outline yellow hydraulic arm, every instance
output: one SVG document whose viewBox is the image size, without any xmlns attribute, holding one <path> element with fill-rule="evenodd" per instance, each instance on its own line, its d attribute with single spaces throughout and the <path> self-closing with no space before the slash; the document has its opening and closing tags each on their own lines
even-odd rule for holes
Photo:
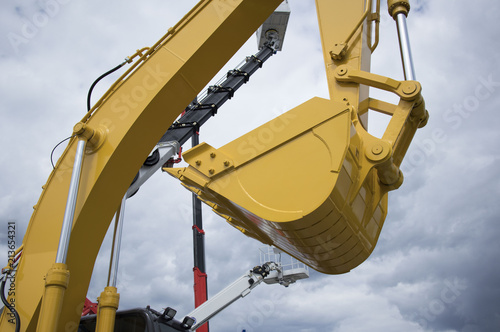
<svg viewBox="0 0 500 332">
<path fill-rule="evenodd" d="M 358 0 L 316 0 L 330 94 L 330 100 L 315 98 L 219 149 L 203 144 L 185 154 L 189 168 L 168 170 L 242 232 L 265 243 L 276 245 L 316 269 L 326 273 L 345 273 L 367 258 L 375 245 L 387 211 L 387 192 L 398 187 L 403 182 L 399 166 L 417 127 L 424 124 L 427 117 L 418 81 L 397 81 L 369 73 L 369 57 L 377 43 L 371 41 L 371 29 L 377 26 L 379 2 L 372 8 L 372 1 Z M 202 0 L 156 44 L 147 50 L 136 62 L 74 128 L 73 137 L 44 186 L 23 241 L 23 250 L 16 276 L 16 305 L 22 331 L 65 331 L 77 329 L 95 259 L 109 225 L 138 169 L 169 126 L 227 61 L 283 0 Z M 387 130 L 381 140 L 366 133 L 366 113 L 370 109 L 393 115 Z M 369 86 L 394 92 L 402 99 L 398 105 L 391 105 L 368 97 Z M 409 2 L 389 0 L 391 16 L 408 15 Z M 80 179 L 73 211 L 65 206 L 69 188 L 74 178 Z M 5 309 L 0 319 L 0 331 L 14 331 Z M 314 154 L 307 165 L 299 164 L 299 154 L 313 150 Z M 64 230 L 63 220 L 70 220 L 68 232 Z M 79 149 L 84 151 L 82 160 L 77 159 Z M 117 301 L 110 301 L 109 307 L 117 306 Z M 67 250 L 59 250 L 67 243 Z"/>
<path fill-rule="evenodd" d="M 283 0 L 202 0 L 156 44 L 150 48 L 136 65 L 123 76 L 101 102 L 88 113 L 75 127 L 74 137 L 57 163 L 46 184 L 36 206 L 23 241 L 24 247 L 16 278 L 16 309 L 21 317 L 21 331 L 35 331 L 38 324 L 46 275 L 51 268 L 50 276 L 60 276 L 52 279 L 55 286 L 63 291 L 64 301 L 54 306 L 61 312 L 45 312 L 43 316 L 50 315 L 48 326 L 55 326 L 58 331 L 73 331 L 77 328 L 97 253 L 114 214 L 139 168 L 152 149 L 179 114 L 196 96 L 230 58 Z M 65 264 L 54 266 L 77 145 L 80 138 L 87 142 L 83 160 L 75 212 Z M 14 331 L 14 324 L 8 322 L 8 310 L 3 310 L 0 322 L 0 331 Z M 64 281 L 69 270 L 69 282 Z"/>
</svg>

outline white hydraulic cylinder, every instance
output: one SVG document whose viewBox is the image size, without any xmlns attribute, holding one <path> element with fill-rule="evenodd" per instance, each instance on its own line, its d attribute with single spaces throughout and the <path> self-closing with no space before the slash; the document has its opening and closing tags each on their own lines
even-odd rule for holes
<svg viewBox="0 0 500 332">
<path fill-rule="evenodd" d="M 139 170 L 137 178 L 131 185 L 127 191 L 126 196 L 128 198 L 134 195 L 145 182 L 173 156 L 176 154 L 180 146 L 178 142 L 167 142 L 165 143 L 161 143 L 156 146 L 157 151 L 158 155 L 158 160 L 155 164 L 150 166 L 144 164 Z"/>
<path fill-rule="evenodd" d="M 264 280 L 264 276 L 250 270 L 250 272 L 242 276 L 217 294 L 187 315 L 185 319 L 190 318 L 195 321 L 189 330 L 193 331 L 205 323 L 224 309 L 239 299 L 244 297 L 250 293 L 252 289 L 259 285 Z M 268 270 L 265 272 L 269 273 L 270 270 L 274 270 L 277 266 L 273 263 L 267 263 Z"/>
</svg>

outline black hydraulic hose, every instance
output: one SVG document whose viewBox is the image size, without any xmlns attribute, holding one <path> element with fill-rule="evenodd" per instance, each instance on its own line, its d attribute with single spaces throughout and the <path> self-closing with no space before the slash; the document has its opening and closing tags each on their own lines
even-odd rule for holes
<svg viewBox="0 0 500 332">
<path fill-rule="evenodd" d="M 57 144 L 52 150 L 50 155 L 50 159 L 53 169 L 55 169 L 55 166 L 53 160 L 53 155 L 57 147 L 66 141 L 70 139 L 76 135 L 71 135 L 73 136 L 70 136 L 66 138 Z"/>
<path fill-rule="evenodd" d="M 5 285 L 7 278 L 5 278 L 1 281 L 0 290 L 0 296 L 2 301 L 6 308 L 7 308 L 11 311 L 15 318 L 16 323 L 15 332 L 19 332 L 21 323 L 19 315 L 15 309 L 15 308 L 10 305 L 5 297 Z"/>
<path fill-rule="evenodd" d="M 87 98 L 87 110 L 90 111 L 91 107 L 91 95 L 94 88 L 98 82 L 107 76 L 121 68 L 121 67 L 127 63 L 127 61 L 125 61 L 107 72 L 103 74 L 94 81 L 89 90 Z"/>
</svg>

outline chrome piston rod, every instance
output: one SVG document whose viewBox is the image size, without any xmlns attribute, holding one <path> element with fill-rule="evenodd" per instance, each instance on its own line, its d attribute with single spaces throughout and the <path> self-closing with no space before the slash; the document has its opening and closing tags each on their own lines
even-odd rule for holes
<svg viewBox="0 0 500 332">
<path fill-rule="evenodd" d="M 125 195 L 122 200 L 119 209 L 116 214 L 115 221 L 115 231 L 113 235 L 113 243 L 112 247 L 110 267 L 108 277 L 108 286 L 116 287 L 118 271 L 120 250 L 121 246 L 121 242 L 123 225 L 125 209 L 125 203 L 128 195 Z"/>
<path fill-rule="evenodd" d="M 56 257 L 56 263 L 66 263 L 66 260 L 70 237 L 70 235 L 73 223 L 79 185 L 82 166 L 86 143 L 86 139 L 79 139 L 77 146 L 76 152 L 70 184 L 65 210 L 61 232 Z"/>
<path fill-rule="evenodd" d="M 396 21 L 398 33 L 400 47 L 404 73 L 405 77 L 405 80 L 416 80 L 416 78 L 412 56 L 407 25 L 406 20 L 406 16 L 403 12 L 396 15 Z"/>
</svg>

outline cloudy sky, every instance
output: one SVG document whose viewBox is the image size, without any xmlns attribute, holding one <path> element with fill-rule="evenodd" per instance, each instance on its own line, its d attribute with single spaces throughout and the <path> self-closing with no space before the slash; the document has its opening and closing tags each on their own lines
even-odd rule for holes
<svg viewBox="0 0 500 332">
<path fill-rule="evenodd" d="M 367 261 L 348 274 L 337 276 L 322 275 L 312 270 L 310 278 L 287 288 L 263 285 L 211 321 L 212 331 L 358 331 L 464 331 L 498 331 L 500 327 L 500 203 L 500 171 L 496 164 L 499 159 L 500 50 L 499 31 L 500 3 L 494 0 L 472 1 L 415 0 L 408 21 L 416 70 L 431 118 L 427 126 L 418 132 L 402 166 L 405 176 L 404 186 L 390 195 L 389 214 L 375 251 Z M 64 0 L 13 0 L 0 3 L 0 128 L 2 135 L 0 161 L 0 254 L 0 261 L 6 262 L 7 222 L 16 222 L 18 244 L 22 241 L 34 205 L 51 170 L 50 152 L 58 142 L 71 134 L 72 126 L 85 114 L 87 90 L 93 80 L 139 48 L 152 45 L 195 4 L 196 0 L 94 1 Z M 184 315 L 193 309 L 192 268 L 191 195 L 174 179 L 159 172 L 128 202 L 118 283 L 122 309 L 148 305 L 158 309 L 171 305 Z M 292 12 L 283 51 L 272 58 L 201 131 L 201 140 L 218 147 L 314 96 L 328 97 L 314 3 L 310 0 L 289 0 Z M 204 209 L 209 293 L 213 295 L 259 262 L 259 243 L 245 237 L 208 209 Z M 372 58 L 372 72 L 402 80 L 395 25 L 386 13 L 386 5 L 382 0 L 381 44 Z M 106 284 L 110 239 L 108 235 L 96 263 L 88 297 L 94 301 Z M 252 37 L 222 71 L 235 67 L 245 56 L 256 52 L 256 41 Z M 375 134 L 382 132 L 387 119 L 373 115 L 369 129 Z M 115 77 L 99 85 L 94 94 L 94 101 L 104 92 Z"/>
</svg>

